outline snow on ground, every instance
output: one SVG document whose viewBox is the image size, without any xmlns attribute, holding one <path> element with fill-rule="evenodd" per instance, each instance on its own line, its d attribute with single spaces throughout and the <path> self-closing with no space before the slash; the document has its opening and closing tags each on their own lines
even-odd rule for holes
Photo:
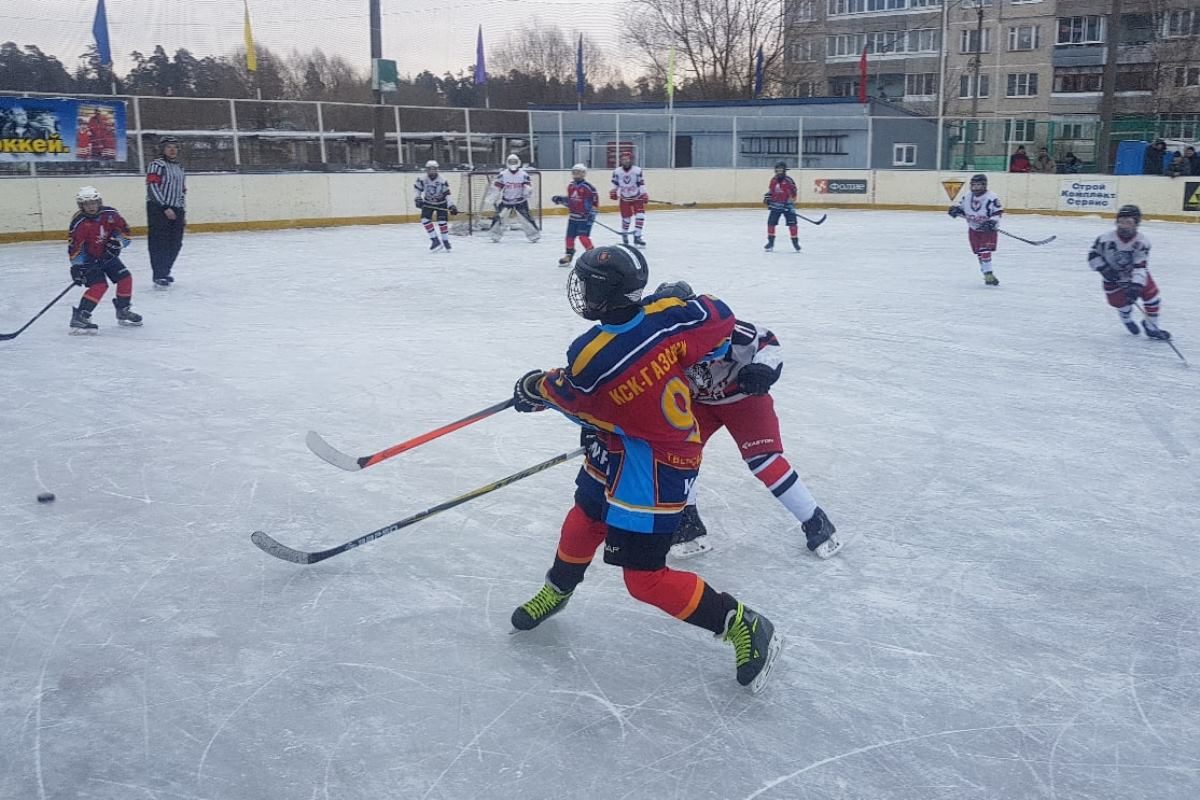
<svg viewBox="0 0 1200 800">
<path fill-rule="evenodd" d="M 532 633 L 510 636 L 509 612 L 539 588 L 571 497 L 574 466 L 561 466 L 318 565 L 301 567 L 268 558 L 248 541 L 256 528 L 298 548 L 327 548 L 576 446 L 575 430 L 556 415 L 501 414 L 358 474 L 340 472 L 306 451 L 310 427 L 353 454 L 372 452 L 505 398 L 525 370 L 561 364 L 566 344 L 585 327 L 566 304 L 558 217 L 540 244 L 456 239 L 453 253 L 429 256 L 419 225 L 188 236 L 171 292 L 152 291 L 143 240 L 130 253 L 143 329 L 117 328 L 105 298 L 98 337 L 67 337 L 67 300 L 0 351 L 0 798 L 363 798 L 912 798 L 1192 798 L 1200 795 L 1200 621 L 1197 588 L 1200 503 L 1200 227 L 1148 223 L 1166 327 L 1198 365 L 1187 370 L 1166 345 L 1127 335 L 1083 262 L 1088 244 L 1110 221 L 1013 215 L 1005 227 L 1036 239 L 1056 232 L 1058 241 L 1039 249 L 1002 238 L 996 289 L 983 286 L 959 223 L 933 213 L 831 211 L 825 226 L 803 226 L 804 253 L 761 253 L 765 212 L 652 212 L 646 228 L 652 283 L 683 278 L 778 333 L 789 360 L 775 394 L 789 456 L 841 530 L 863 534 L 840 558 L 822 563 L 805 554 L 797 525 L 749 473 L 723 434 L 707 451 L 699 498 L 716 550 L 684 565 L 770 615 L 788 642 L 765 693 L 754 697 L 735 685 L 731 648 L 628 597 L 618 572 L 597 563 L 566 612 Z M 62 244 L 0 246 L 0 329 L 15 329 L 68 282 Z"/>
</svg>

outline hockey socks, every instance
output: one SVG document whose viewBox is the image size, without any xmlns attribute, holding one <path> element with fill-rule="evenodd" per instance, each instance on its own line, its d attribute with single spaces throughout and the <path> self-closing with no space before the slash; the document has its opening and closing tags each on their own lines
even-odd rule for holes
<svg viewBox="0 0 1200 800">
<path fill-rule="evenodd" d="M 747 465 L 751 471 L 794 516 L 801 522 L 809 520 L 817 507 L 817 503 L 809 490 L 782 453 L 774 453 L 751 458 L 746 460 Z"/>
<path fill-rule="evenodd" d="M 626 586 L 631 596 L 640 601 L 654 606 L 678 619 L 716 633 L 722 633 L 725 628 L 725 618 L 728 611 L 736 607 L 736 601 L 728 595 L 717 593 L 704 580 L 694 573 L 674 570 L 668 567 L 650 571 L 625 568 L 623 572 Z"/>
</svg>

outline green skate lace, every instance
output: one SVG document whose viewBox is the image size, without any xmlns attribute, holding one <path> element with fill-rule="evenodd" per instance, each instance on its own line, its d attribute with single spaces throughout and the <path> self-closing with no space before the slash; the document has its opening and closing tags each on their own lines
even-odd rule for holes
<svg viewBox="0 0 1200 800">
<path fill-rule="evenodd" d="M 743 608 L 739 605 L 736 617 L 724 639 L 731 642 L 735 649 L 735 655 L 736 665 L 740 667 L 750 661 L 752 645 L 750 627 L 743 621 Z"/>
<path fill-rule="evenodd" d="M 550 587 L 544 585 L 534 597 L 523 606 L 533 619 L 539 619 L 554 610 L 568 595 L 559 593 Z"/>
</svg>

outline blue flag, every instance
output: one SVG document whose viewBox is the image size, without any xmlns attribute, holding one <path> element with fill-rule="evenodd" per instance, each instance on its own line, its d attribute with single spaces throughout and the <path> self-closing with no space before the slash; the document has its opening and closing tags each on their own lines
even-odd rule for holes
<svg viewBox="0 0 1200 800">
<path fill-rule="evenodd" d="M 576 85 L 578 99 L 582 99 L 586 86 L 584 67 L 583 44 L 583 36 L 580 34 L 577 47 L 576 70 Z"/>
<path fill-rule="evenodd" d="M 476 61 L 474 75 L 474 85 L 485 85 L 487 82 L 487 74 L 485 65 L 484 48 L 482 33 L 482 26 L 480 25 L 478 31 L 476 54 Z"/>
<path fill-rule="evenodd" d="M 101 65 L 112 66 L 112 59 L 105 5 L 105 0 L 98 0 L 93 26 L 93 33 Z"/>
<path fill-rule="evenodd" d="M 764 57 L 761 43 L 757 52 L 754 85 L 754 97 L 758 98 L 761 94 L 763 86 L 764 74 Z"/>
</svg>

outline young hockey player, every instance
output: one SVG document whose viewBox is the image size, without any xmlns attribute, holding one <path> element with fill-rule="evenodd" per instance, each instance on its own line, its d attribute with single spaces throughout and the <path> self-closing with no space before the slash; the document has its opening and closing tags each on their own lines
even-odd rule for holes
<svg viewBox="0 0 1200 800">
<path fill-rule="evenodd" d="M 687 373 L 694 400 L 693 407 L 704 445 L 723 427 L 728 429 L 749 469 L 796 518 L 806 536 L 808 550 L 821 559 L 831 558 L 841 550 L 847 540 L 836 535 L 836 529 L 784 455 L 779 422 L 769 390 L 780 375 L 783 367 L 781 348 L 773 333 L 762 327 L 736 319 L 729 350 L 719 358 L 702 361 L 688 368 Z M 707 531 L 699 516 L 693 497 L 689 497 L 671 552 L 676 558 L 697 555 L 712 549 L 705 538 Z M 672 296 L 691 301 L 697 297 L 688 283 L 681 282 L 660 284 L 652 298 Z"/>
<path fill-rule="evenodd" d="M 563 524 L 556 554 L 541 591 L 513 612 L 512 623 L 519 630 L 530 630 L 564 608 L 602 543 L 605 562 L 621 567 L 629 594 L 684 621 L 710 631 L 734 645 L 737 682 L 760 691 L 782 644 L 769 620 L 726 593 L 719 593 L 696 574 L 669 569 L 664 562 L 691 483 L 695 478 L 701 462 L 701 446 L 684 370 L 700 356 L 727 347 L 734 320 L 727 306 L 714 298 L 702 297 L 690 302 L 667 296 L 644 304 L 639 300 L 649 275 L 643 255 L 627 246 L 605 246 L 584 253 L 572 269 L 567 292 L 573 310 L 598 324 L 576 339 L 567 350 L 567 368 L 525 373 L 514 387 L 514 409 L 524 413 L 553 408 L 597 432 L 601 446 L 589 449 L 589 463 L 579 475 L 574 505 Z M 586 473 L 604 472 L 604 490 Z"/>
<path fill-rule="evenodd" d="M 609 194 L 611 200 L 618 201 L 621 218 L 623 244 L 629 245 L 628 235 L 631 220 L 634 224 L 633 241 L 635 245 L 644 247 L 646 243 L 642 235 L 645 222 L 645 206 L 649 199 L 641 168 L 635 165 L 631 152 L 624 152 L 620 155 L 619 166 L 613 170 L 611 182 L 613 186 Z"/>
<path fill-rule="evenodd" d="M 1133 307 L 1137 300 L 1142 300 L 1144 316 L 1141 324 L 1147 336 L 1154 339 L 1165 340 L 1170 338 L 1169 332 L 1159 327 L 1157 322 L 1161 303 L 1158 288 L 1148 269 L 1150 243 L 1147 237 L 1139 231 L 1141 212 L 1137 205 L 1124 205 L 1117 211 L 1115 228 L 1099 236 L 1094 242 L 1088 255 L 1088 262 L 1091 269 L 1100 273 L 1103 279 L 1103 288 L 1109 305 L 1117 309 L 1121 320 L 1132 335 L 1138 335 L 1139 329 L 1132 319 Z"/>
<path fill-rule="evenodd" d="M 565 243 L 565 254 L 558 262 L 559 266 L 569 266 L 573 260 L 575 239 L 578 237 L 585 251 L 592 249 L 593 245 L 590 238 L 593 222 L 599 209 L 599 196 L 595 186 L 586 180 L 586 168 L 581 162 L 572 166 L 572 181 L 567 185 L 566 195 L 556 195 L 551 199 L 555 204 L 566 206 L 569 212 Z"/>
<path fill-rule="evenodd" d="M 801 248 L 798 238 L 798 225 L 794 205 L 798 195 L 796 182 L 787 174 L 787 163 L 779 160 L 774 167 L 774 175 L 770 181 L 768 190 L 764 195 L 764 204 L 770 209 L 767 224 L 767 242 L 764 249 L 769 252 L 774 250 L 776 225 L 781 215 L 784 216 L 794 250 L 798 252 Z"/>
<path fill-rule="evenodd" d="M 968 233 L 970 245 L 978 260 L 985 284 L 996 287 L 1000 283 L 993 272 L 992 261 L 992 254 L 997 248 L 997 229 L 1003 212 L 999 197 L 988 189 L 988 178 L 982 174 L 976 174 L 970 178 L 970 190 L 957 202 L 949 207 L 948 213 L 952 218 L 965 217 L 969 227 Z"/>
<path fill-rule="evenodd" d="M 443 247 L 446 251 L 452 250 L 448 236 L 448 215 L 457 215 L 458 210 L 454 203 L 448 181 L 439 175 L 439 163 L 434 160 L 430 160 L 425 164 L 426 174 L 417 178 L 414 184 L 414 204 L 421 212 L 421 222 L 430 240 L 430 251 L 436 251 Z M 437 231 L 434 224 L 435 217 L 437 221 Z"/>
<path fill-rule="evenodd" d="M 521 165 L 520 158 L 515 154 L 510 154 L 506 161 L 506 168 L 499 173 L 485 197 L 485 201 L 493 204 L 497 212 L 490 228 L 492 242 L 499 242 L 503 236 L 510 218 L 515 214 L 517 223 L 522 227 L 529 242 L 534 243 L 540 239 L 541 234 L 529 211 L 529 199 L 532 194 L 532 181 L 528 173 Z"/>
<path fill-rule="evenodd" d="M 129 243 L 129 226 L 117 210 L 104 205 L 98 190 L 90 186 L 83 186 L 76 195 L 78 210 L 70 222 L 68 251 L 71 278 L 78 285 L 87 287 L 78 307 L 73 308 L 70 326 L 72 333 L 94 333 L 100 327 L 91 321 L 91 314 L 107 291 L 107 280 L 116 285 L 116 295 L 113 300 L 118 324 L 132 326 L 142 326 L 142 317 L 131 309 L 133 278 L 120 259 L 120 253 Z"/>
</svg>

